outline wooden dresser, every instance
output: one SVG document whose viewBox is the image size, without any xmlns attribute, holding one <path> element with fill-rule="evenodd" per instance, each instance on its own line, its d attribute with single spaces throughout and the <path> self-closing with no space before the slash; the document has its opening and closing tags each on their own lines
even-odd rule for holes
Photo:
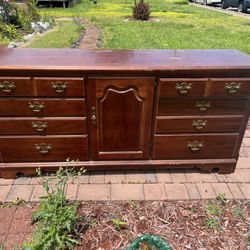
<svg viewBox="0 0 250 250">
<path fill-rule="evenodd" d="M 138 169 L 196 167 L 208 172 L 230 173 L 234 171 L 239 154 L 240 147 L 249 116 L 250 78 L 250 56 L 234 50 L 117 50 L 40 49 L 0 49 L 0 176 L 4 178 L 12 178 L 18 175 L 31 175 L 35 173 L 36 168 L 40 167 L 47 171 L 53 171 L 59 166 L 83 166 L 88 169 Z M 70 164 L 66 162 L 67 157 L 78 162 Z"/>
</svg>

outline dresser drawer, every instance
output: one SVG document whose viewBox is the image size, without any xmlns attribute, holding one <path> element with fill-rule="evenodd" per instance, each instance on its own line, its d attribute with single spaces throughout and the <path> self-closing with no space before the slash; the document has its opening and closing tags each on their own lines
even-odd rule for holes
<svg viewBox="0 0 250 250">
<path fill-rule="evenodd" d="M 205 94 L 206 83 L 208 79 L 206 78 L 192 78 L 194 79 L 186 78 L 171 78 L 167 79 L 161 78 L 159 81 L 158 92 L 158 96 L 163 97 L 167 97 L 188 96 L 204 96 Z"/>
<path fill-rule="evenodd" d="M 2 162 L 15 162 L 46 161 L 66 161 L 67 157 L 73 160 L 88 160 L 88 141 L 87 136 L 33 136 L 29 137 L 19 136 L 13 136 L 11 137 L 0 137 L 0 151 L 2 158 Z"/>
<path fill-rule="evenodd" d="M 176 115 L 180 116 L 185 115 L 203 115 L 201 114 L 207 115 L 211 114 L 226 115 L 236 115 L 244 114 L 246 110 L 247 102 L 245 98 L 221 99 L 197 98 L 191 99 L 185 98 L 181 99 L 173 98 L 165 98 L 161 97 L 158 102 L 157 115 Z"/>
<path fill-rule="evenodd" d="M 200 133 L 207 132 L 238 132 L 240 129 L 242 121 L 245 116 L 226 116 L 220 115 L 222 116 L 191 116 L 187 117 L 183 116 L 182 117 L 170 116 L 156 116 L 156 122 L 155 133 L 183 133 L 188 132 L 192 133 L 196 132 Z"/>
<path fill-rule="evenodd" d="M 230 134 L 199 134 L 169 135 L 154 135 L 153 154 L 153 159 L 194 159 L 209 158 L 213 159 L 218 158 L 232 158 L 234 153 L 234 149 L 238 138 L 238 133 L 232 133 Z"/>
<path fill-rule="evenodd" d="M 0 96 L 32 96 L 34 95 L 32 82 L 30 77 L 0 77 Z"/>
<path fill-rule="evenodd" d="M 213 78 L 211 79 L 212 83 L 210 93 L 211 96 L 225 96 L 229 97 L 240 96 L 250 96 L 250 78 Z"/>
<path fill-rule="evenodd" d="M 0 99 L 0 116 L 10 116 L 14 117 L 19 116 L 31 116 L 35 117 L 50 116 L 54 117 L 73 116 L 85 116 L 85 99 Z"/>
<path fill-rule="evenodd" d="M 60 134 L 83 134 L 87 133 L 87 122 L 85 117 L 83 118 L 40 118 L 42 119 L 36 118 L 25 118 L 4 118 L 0 119 L 0 135 L 26 135 L 31 134 L 29 135 L 46 134 L 55 134 L 53 135 Z"/>
<path fill-rule="evenodd" d="M 76 96 L 80 97 L 85 96 L 84 82 L 84 78 L 48 78 L 38 77 L 33 79 L 36 87 L 37 95 L 38 96 Z"/>
</svg>

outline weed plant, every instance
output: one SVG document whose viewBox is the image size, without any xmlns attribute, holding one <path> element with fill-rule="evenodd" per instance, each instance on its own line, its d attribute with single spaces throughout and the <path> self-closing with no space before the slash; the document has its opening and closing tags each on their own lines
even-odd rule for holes
<svg viewBox="0 0 250 250">
<path fill-rule="evenodd" d="M 82 221 L 82 217 L 79 217 L 77 213 L 78 203 L 74 202 L 69 202 L 66 197 L 66 193 L 67 183 L 75 178 L 75 177 L 84 173 L 83 169 L 76 171 L 72 168 L 65 168 L 60 167 L 56 173 L 55 177 L 43 178 L 42 184 L 47 196 L 45 196 L 40 198 L 40 203 L 39 208 L 32 216 L 32 222 L 36 224 L 36 229 L 34 233 L 32 241 L 25 243 L 22 250 L 50 250 L 73 249 L 75 245 L 79 244 L 78 237 L 77 225 Z M 41 176 L 41 172 L 39 168 L 38 175 Z"/>
</svg>

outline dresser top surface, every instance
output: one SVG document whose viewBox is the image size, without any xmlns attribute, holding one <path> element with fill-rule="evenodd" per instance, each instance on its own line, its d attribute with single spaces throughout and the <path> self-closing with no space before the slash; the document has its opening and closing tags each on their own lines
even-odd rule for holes
<svg viewBox="0 0 250 250">
<path fill-rule="evenodd" d="M 214 69 L 250 69 L 250 56 L 235 50 L 93 50 L 71 49 L 16 49 L 0 48 L 0 71 L 9 70 L 67 70 L 106 71 L 158 71 L 191 70 Z"/>
</svg>

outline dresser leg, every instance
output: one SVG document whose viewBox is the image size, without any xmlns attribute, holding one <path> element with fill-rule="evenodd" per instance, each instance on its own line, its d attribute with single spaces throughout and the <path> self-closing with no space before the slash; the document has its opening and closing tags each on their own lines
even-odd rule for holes
<svg viewBox="0 0 250 250">
<path fill-rule="evenodd" d="M 211 173 L 212 172 L 218 172 L 220 174 L 229 174 L 234 172 L 236 165 L 236 163 L 222 163 L 220 164 L 216 165 L 218 166 L 212 165 L 204 165 L 196 166 L 202 171 Z"/>
</svg>

